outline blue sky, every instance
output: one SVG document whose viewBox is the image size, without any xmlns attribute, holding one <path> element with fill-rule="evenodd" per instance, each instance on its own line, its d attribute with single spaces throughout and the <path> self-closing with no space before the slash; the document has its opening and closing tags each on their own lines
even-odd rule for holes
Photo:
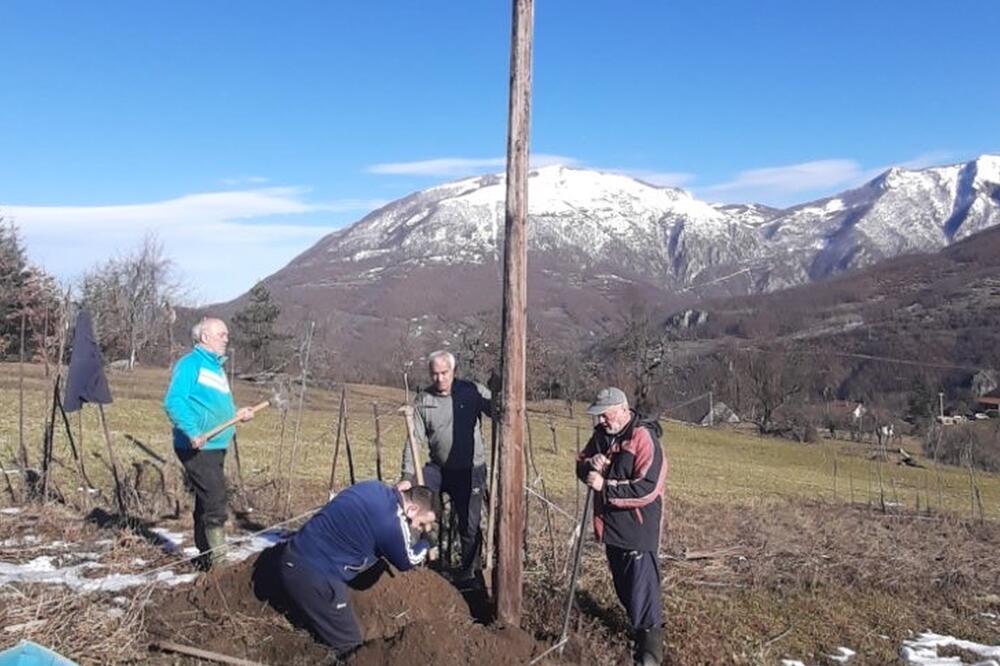
<svg viewBox="0 0 1000 666">
<path fill-rule="evenodd" d="M 68 281 L 98 260 L 132 248 L 148 229 L 158 232 L 199 302 L 234 297 L 336 227 L 351 223 L 381 203 L 453 178 L 504 170 L 510 2 L 182 2 L 71 2 L 6 0 L 0 9 L 0 210 L 19 224 L 33 259 Z M 540 160 L 629 173 L 658 184 L 681 186 L 710 201 L 752 201 L 784 206 L 848 188 L 891 165 L 922 166 L 960 161 L 1000 149 L 1000 87 L 995 84 L 1000 58 L 1000 2 L 969 0 L 951 3 L 910 0 L 766 0 L 721 2 L 537 0 L 531 150 Z"/>
</svg>

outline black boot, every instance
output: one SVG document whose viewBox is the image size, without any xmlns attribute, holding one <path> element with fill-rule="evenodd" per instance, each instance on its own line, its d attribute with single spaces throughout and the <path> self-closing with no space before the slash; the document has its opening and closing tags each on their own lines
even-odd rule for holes
<svg viewBox="0 0 1000 666">
<path fill-rule="evenodd" d="M 637 631 L 635 640 L 634 663 L 638 666 L 660 666 L 663 660 L 664 649 L 663 648 L 663 629 L 659 627 L 655 627 L 649 629 Z"/>
</svg>

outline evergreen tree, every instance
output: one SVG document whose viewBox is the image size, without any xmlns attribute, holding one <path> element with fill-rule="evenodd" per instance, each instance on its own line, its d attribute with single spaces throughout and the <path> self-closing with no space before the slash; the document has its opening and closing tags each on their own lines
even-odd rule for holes
<svg viewBox="0 0 1000 666">
<path fill-rule="evenodd" d="M 273 346 L 281 337 L 275 330 L 276 323 L 281 311 L 279 306 L 273 301 L 270 293 L 263 283 L 257 283 L 250 291 L 248 304 L 234 315 L 233 321 L 237 346 L 249 355 L 248 367 L 252 369 L 265 370 L 271 369 Z"/>
<path fill-rule="evenodd" d="M 19 355 L 22 316 L 24 318 L 26 358 L 30 360 L 40 354 L 47 358 L 58 322 L 59 294 L 55 280 L 42 269 L 30 265 L 18 229 L 14 224 L 0 217 L 0 357 L 14 357 Z"/>
</svg>

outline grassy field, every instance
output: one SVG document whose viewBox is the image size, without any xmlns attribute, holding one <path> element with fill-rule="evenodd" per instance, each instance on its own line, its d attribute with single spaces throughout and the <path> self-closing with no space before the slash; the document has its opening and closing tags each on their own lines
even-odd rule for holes
<svg viewBox="0 0 1000 666">
<path fill-rule="evenodd" d="M 711 429 L 665 421 L 663 441 L 669 462 L 669 496 L 691 501 L 751 504 L 785 498 L 821 499 L 844 502 L 879 503 L 880 485 L 886 502 L 921 509 L 943 510 L 970 517 L 974 509 L 972 480 L 967 469 L 934 465 L 926 460 L 924 469 L 870 461 L 871 445 L 830 440 L 815 444 L 803 444 L 726 428 Z M 240 427 L 238 440 L 244 477 L 249 485 L 288 475 L 291 452 L 295 447 L 294 485 L 321 502 L 330 474 L 338 415 L 339 392 L 309 388 L 299 424 L 298 395 L 293 392 L 286 415 L 272 408 L 261 412 L 255 420 Z M 149 459 L 131 440 L 140 441 L 164 459 L 172 460 L 170 429 L 160 403 L 169 376 L 163 369 L 144 369 L 109 375 L 115 402 L 104 409 L 118 455 L 127 463 Z M 405 432 L 402 417 L 394 411 L 404 402 L 403 390 L 352 384 L 347 386 L 347 423 L 357 479 L 375 477 L 375 402 L 383 448 L 383 473 L 386 478 L 397 478 Z M 575 405 L 576 418 L 569 418 L 563 403 L 541 403 L 528 406 L 534 464 L 552 495 L 565 499 L 574 494 L 573 460 L 578 440 L 585 443 L 592 426 L 581 405 Z M 32 461 L 37 464 L 50 387 L 39 366 L 26 366 L 24 436 Z M 0 456 L 7 465 L 18 448 L 18 365 L 4 364 L 0 368 Z M 69 415 L 74 437 L 82 439 L 88 473 L 92 471 L 95 483 L 110 483 L 96 406 L 86 405 L 80 414 Z M 1000 476 L 977 472 L 975 477 L 986 518 L 1000 518 Z M 252 404 L 269 396 L 270 388 L 236 381 L 233 391 L 240 405 Z M 72 468 L 64 428 L 56 431 L 56 455 L 65 465 L 56 472 L 70 488 Z M 348 482 L 347 459 L 342 447 L 337 479 L 340 486 Z M 906 443 L 911 451 L 919 450 L 913 442 Z M 528 479 L 536 478 L 529 467 Z"/>
</svg>

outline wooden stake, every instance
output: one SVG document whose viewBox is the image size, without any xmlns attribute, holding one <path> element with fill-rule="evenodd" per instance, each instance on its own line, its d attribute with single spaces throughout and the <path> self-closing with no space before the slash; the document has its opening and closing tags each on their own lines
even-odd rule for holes
<svg viewBox="0 0 1000 666">
<path fill-rule="evenodd" d="M 551 432 L 552 440 L 552 449 L 555 454 L 559 455 L 559 450 L 557 436 L 557 431 L 554 417 L 551 413 L 549 416 L 548 425 Z"/>
<path fill-rule="evenodd" d="M 120 474 L 120 470 L 114 450 L 104 411 L 102 404 L 98 403 L 98 414 L 109 456 L 115 488 L 115 496 L 120 518 L 124 519 L 127 517 L 123 489 Z"/>
<path fill-rule="evenodd" d="M 24 306 L 22 302 L 22 308 L 20 326 L 19 371 L 19 382 L 18 386 L 19 396 L 18 428 L 20 464 L 22 471 L 25 475 L 30 463 L 24 437 L 24 374 L 26 314 L 23 309 Z"/>
<path fill-rule="evenodd" d="M 286 495 L 285 513 L 289 516 L 291 506 L 294 470 L 298 446 L 307 382 L 309 359 L 315 325 L 315 321 L 310 321 L 305 340 L 305 349 L 302 366 L 301 385 L 292 445 L 289 462 L 288 484 Z"/>
<path fill-rule="evenodd" d="M 277 450 L 277 455 L 274 470 L 274 478 L 279 498 L 281 489 L 280 481 L 282 469 L 283 455 L 288 410 L 287 405 L 281 407 L 280 414 L 279 439 Z"/>
<path fill-rule="evenodd" d="M 0 456 L 0 473 L 4 478 L 7 490 L 10 495 L 13 504 L 19 504 L 19 499 L 14 489 L 9 477 L 9 474 L 3 464 L 2 460 L 2 456 Z"/>
<path fill-rule="evenodd" d="M 237 494 L 241 497 L 246 508 L 252 508 L 247 496 L 242 471 L 241 459 L 238 441 L 238 436 L 235 432 L 232 439 L 233 450 L 237 481 Z"/>
<path fill-rule="evenodd" d="M 47 418 L 44 430 L 42 460 L 42 477 L 41 481 L 42 489 L 42 501 L 47 502 L 49 498 L 49 476 L 53 454 L 55 419 L 57 408 L 60 404 L 59 391 L 60 376 L 58 372 L 53 385 L 50 413 Z"/>
<path fill-rule="evenodd" d="M 500 453 L 500 475 L 497 590 L 497 617 L 503 623 L 510 626 L 520 626 L 522 612 L 523 534 L 525 496 L 524 487 L 525 382 L 527 279 L 527 236 L 530 97 L 534 0 L 513 0 L 513 7 L 508 139 L 507 144 L 506 204 L 502 337 L 502 387 Z"/>
<path fill-rule="evenodd" d="M 373 410 L 374 432 L 374 441 L 376 461 L 376 474 L 379 481 L 383 481 L 382 460 L 382 446 L 378 408 L 378 403 L 373 401 L 372 406 Z"/>
<path fill-rule="evenodd" d="M 169 641 L 158 641 L 151 644 L 151 646 L 158 650 L 183 654 L 214 662 L 229 664 L 237 666 L 265 666 L 262 663 L 243 659 L 180 644 Z"/>
<path fill-rule="evenodd" d="M 574 483 L 575 491 L 575 506 L 574 510 L 575 514 L 579 514 L 580 506 L 581 483 Z M 578 459 L 580 454 L 582 451 L 581 428 L 578 424 L 576 427 L 576 449 L 577 457 Z"/>
<path fill-rule="evenodd" d="M 350 442 L 348 426 L 349 408 L 346 393 L 346 386 L 345 384 L 343 396 L 343 429 L 345 449 L 347 456 L 350 484 L 354 485 L 356 481 L 352 450 Z"/>
<path fill-rule="evenodd" d="M 341 436 L 345 411 L 346 387 L 342 387 L 338 408 L 338 415 L 336 427 L 334 448 L 328 489 L 330 496 L 334 493 L 336 485 L 336 480 L 335 478 L 339 455 Z"/>
</svg>

